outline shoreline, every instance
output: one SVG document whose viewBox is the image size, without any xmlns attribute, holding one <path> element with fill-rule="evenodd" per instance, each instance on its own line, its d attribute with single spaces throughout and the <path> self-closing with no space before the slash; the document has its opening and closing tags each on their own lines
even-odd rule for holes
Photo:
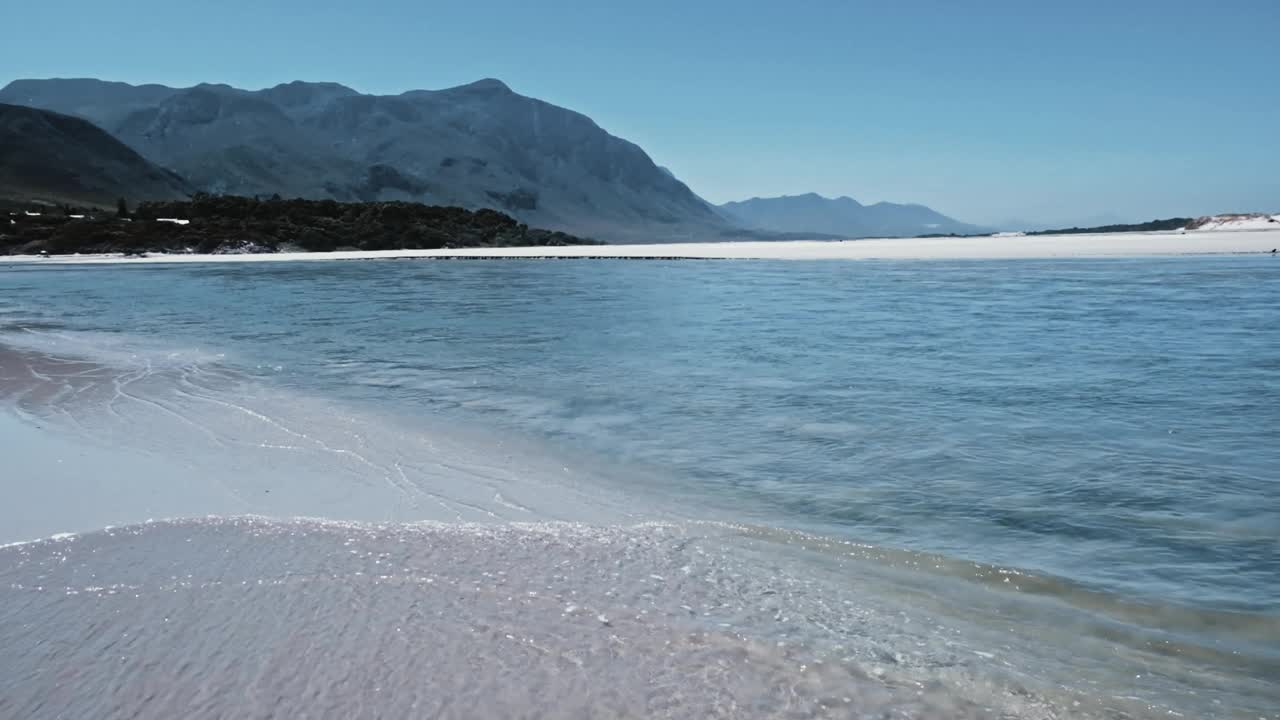
<svg viewBox="0 0 1280 720">
<path fill-rule="evenodd" d="M 1168 657 L 1146 650 L 1173 606 L 1119 613 L 1134 606 L 1124 596 L 1108 607 L 1047 577 L 1038 593 L 1036 576 L 1012 569 L 1013 590 L 980 576 L 933 571 L 973 564 L 768 525 L 741 525 L 662 516 L 647 502 L 612 513 L 612 494 L 591 467 L 573 466 L 583 492 L 555 492 L 564 481 L 558 461 L 532 467 L 521 452 L 494 471 L 464 461 L 480 448 L 390 420 L 233 382 L 206 382 L 218 369 L 165 349 L 131 356 L 128 365 L 58 352 L 0 345 L 0 387 L 17 413 L 0 412 L 0 429 L 15 478 L 41 478 L 39 483 L 13 483 L 1 547 L 11 601 L 31 624 L 53 612 L 84 620 L 61 625 L 71 637 L 93 636 L 92 627 L 143 638 L 174 667 L 235 667 L 263 653 L 246 640 L 229 657 L 202 656 L 206 627 L 282 628 L 270 639 L 317 637 L 368 667 L 361 654 L 414 627 L 414 647 L 445 638 L 439 657 L 489 657 L 523 647 L 533 668 L 545 652 L 585 659 L 592 678 L 647 662 L 702 664 L 707 645 L 682 646 L 679 639 L 710 631 L 738 663 L 748 647 L 784 655 L 751 656 L 766 681 L 787 688 L 806 681 L 804 697 L 833 697 L 824 677 L 862 711 L 915 708 L 913 695 L 893 696 L 893 688 L 929 684 L 933 692 L 919 717 L 969 717 L 956 708 L 997 707 L 1009 718 L 1106 717 L 1102 705 L 1122 707 L 1135 719 L 1194 709 L 1177 702 L 1183 689 L 1239 695 L 1262 708 L 1267 690 L 1243 695 L 1270 660 L 1256 651 L 1242 660 L 1196 638 L 1177 642 Z M 377 602 L 379 622 L 344 624 L 317 636 L 309 619 L 365 601 Z M 75 661 L 45 658 L 16 631 L 6 637 L 23 669 Z M 292 682 L 286 662 L 263 666 L 252 680 L 269 685 Z M 495 672 L 482 681 L 503 683 L 526 704 L 545 683 L 512 684 Z M 48 693 L 48 685 L 37 681 L 13 696 L 27 708 Z M 175 676 L 163 685 L 176 688 L 172 708 L 188 700 L 194 680 Z M 420 673 L 376 678 L 408 696 Z M 749 684 L 733 691 L 740 702 L 767 702 Z M 625 665 L 611 660 L 614 634 L 629 648 Z M 1167 684 L 1130 683 L 1138 673 L 1179 678 Z M 1098 663 L 1085 680 L 1074 665 L 1079 656 Z M 437 684 L 471 679 L 442 670 Z M 1219 685 L 1205 676 L 1224 669 L 1233 673 Z M 146 628 L 164 625 L 168 634 L 146 636 Z M 298 620 L 277 620 L 278 606 Z M 955 608 L 930 600 L 944 594 Z M 179 379 L 183 401 L 170 392 Z M 637 697 L 637 715 L 650 709 Z"/>
<path fill-rule="evenodd" d="M 395 259 L 567 259 L 616 260 L 973 260 L 1130 258 L 1208 255 L 1269 254 L 1280 245 L 1280 230 L 1242 230 L 1005 237 L 880 239 L 837 241 L 730 242 L 640 245 L 542 246 L 416 250 L 387 250 L 237 254 L 154 254 L 139 258 L 110 255 L 0 256 L 0 265 L 45 264 L 148 264 L 271 262 Z"/>
<path fill-rule="evenodd" d="M 631 495 L 604 483 L 587 482 L 601 471 L 594 458 L 546 454 L 514 434 L 481 439 L 493 430 L 422 418 L 411 424 L 399 414 L 372 415 L 368 409 L 302 393 L 274 390 L 204 358 L 131 348 L 113 360 L 58 341 L 42 348 L 20 345 L 0 335 L 0 450 L 13 477 L 41 477 L 40 483 L 16 483 L 7 488 L 9 502 L 0 513 L 0 546 L 166 519 L 251 516 L 280 519 L 319 518 L 340 522 L 455 522 L 459 523 L 568 522 L 622 523 L 634 521 Z M 644 519 L 676 518 L 655 504 Z"/>
</svg>

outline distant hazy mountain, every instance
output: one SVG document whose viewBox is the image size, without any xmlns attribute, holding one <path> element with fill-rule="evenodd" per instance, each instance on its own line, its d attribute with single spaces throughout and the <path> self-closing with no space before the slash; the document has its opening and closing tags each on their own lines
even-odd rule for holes
<svg viewBox="0 0 1280 720">
<path fill-rule="evenodd" d="M 864 206 L 850 197 L 828 198 L 811 193 L 803 195 L 756 199 L 720 204 L 719 209 L 725 216 L 749 228 L 786 233 L 816 233 L 849 237 L 889 237 L 931 234 L 968 234 L 985 232 L 984 228 L 961 222 L 921 205 L 909 204 L 879 203 Z"/>
<path fill-rule="evenodd" d="M 203 191 L 348 200 L 404 200 L 502 210 L 529 224 L 614 241 L 699 240 L 723 234 L 730 225 L 674 176 L 655 165 L 640 147 L 605 132 L 587 116 L 515 93 L 495 79 L 439 91 L 416 90 L 393 96 L 364 95 L 335 83 L 290 83 L 255 92 L 208 84 L 182 89 L 87 80 L 17 80 L 0 91 L 0 100 L 78 115 L 98 124 L 150 160 L 173 169 Z"/>
<path fill-rule="evenodd" d="M 29 107 L 0 104 L 0 196 L 7 199 L 111 205 L 121 196 L 129 200 L 185 198 L 192 189 L 182 178 L 151 163 L 101 129 L 81 118 Z"/>
</svg>

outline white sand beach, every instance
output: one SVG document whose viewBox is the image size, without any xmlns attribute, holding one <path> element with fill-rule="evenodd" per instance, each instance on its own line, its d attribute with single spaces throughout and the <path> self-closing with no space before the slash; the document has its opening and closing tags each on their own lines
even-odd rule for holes
<svg viewBox="0 0 1280 720">
<path fill-rule="evenodd" d="M 839 241 L 734 242 L 633 245 L 619 245 L 329 252 L 325 253 L 289 252 L 263 254 L 177 255 L 154 254 L 139 258 L 125 258 L 118 255 L 86 255 L 47 257 L 27 256 L 0 256 L 0 263 L 139 263 L 307 261 L 408 258 L 587 258 L 614 259 L 758 259 L 781 260 L 930 260 L 1084 258 L 1267 253 L 1280 247 L 1280 225 L 1275 229 L 1229 230 L 1081 235 L 951 237 Z"/>
</svg>

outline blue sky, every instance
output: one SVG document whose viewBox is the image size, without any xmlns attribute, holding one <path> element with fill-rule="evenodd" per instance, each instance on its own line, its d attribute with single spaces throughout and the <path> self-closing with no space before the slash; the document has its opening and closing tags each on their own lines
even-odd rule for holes
<svg viewBox="0 0 1280 720">
<path fill-rule="evenodd" d="M 1280 0 L 946 1 L 640 2 L 624 3 L 503 0 L 460 2 L 405 0 L 375 3 L 224 0 L 216 4 L 149 0 L 97 3 L 44 0 L 7 7 L 0 53 L 0 84 L 19 77 L 88 77 L 183 86 L 208 81 L 257 88 L 295 79 L 332 80 L 375 94 L 449 86 L 497 76 L 518 91 L 584 112 L 611 132 L 636 142 L 711 201 L 808 192 L 925 204 L 968 221 L 992 223 L 1014 218 L 1072 223 L 1113 216 L 1121 219 L 1245 210 L 1280 210 Z"/>
</svg>

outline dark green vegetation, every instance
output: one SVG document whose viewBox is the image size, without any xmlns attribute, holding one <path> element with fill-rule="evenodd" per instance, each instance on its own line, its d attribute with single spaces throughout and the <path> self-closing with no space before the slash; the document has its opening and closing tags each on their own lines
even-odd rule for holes
<svg viewBox="0 0 1280 720">
<path fill-rule="evenodd" d="M 1028 236 L 1047 235 L 1095 234 L 1134 232 L 1170 231 L 1186 227 L 1192 222 L 1193 218 L 1170 218 L 1153 220 L 1145 223 L 1135 224 L 1117 224 L 1083 228 L 1076 227 L 1063 229 L 1056 229 L 1028 232 Z"/>
<path fill-rule="evenodd" d="M 18 200 L 97 205 L 109 205 L 122 195 L 133 200 L 186 198 L 192 189 L 182 178 L 147 161 L 134 151 L 86 120 L 54 112 L 0 103 L 0 197 Z"/>
<path fill-rule="evenodd" d="M 0 220 L 0 254 L 142 253 L 149 252 L 239 253 L 288 251 L 383 250 L 595 244 L 589 240 L 558 232 L 530 228 L 507 215 L 491 210 L 469 210 L 401 202 L 344 203 L 331 200 L 268 200 L 200 194 L 188 201 L 157 201 L 141 203 L 128 217 L 119 217 L 116 210 L 41 209 L 38 216 L 21 209 Z M 189 224 L 174 223 L 172 219 L 190 220 Z"/>
</svg>

